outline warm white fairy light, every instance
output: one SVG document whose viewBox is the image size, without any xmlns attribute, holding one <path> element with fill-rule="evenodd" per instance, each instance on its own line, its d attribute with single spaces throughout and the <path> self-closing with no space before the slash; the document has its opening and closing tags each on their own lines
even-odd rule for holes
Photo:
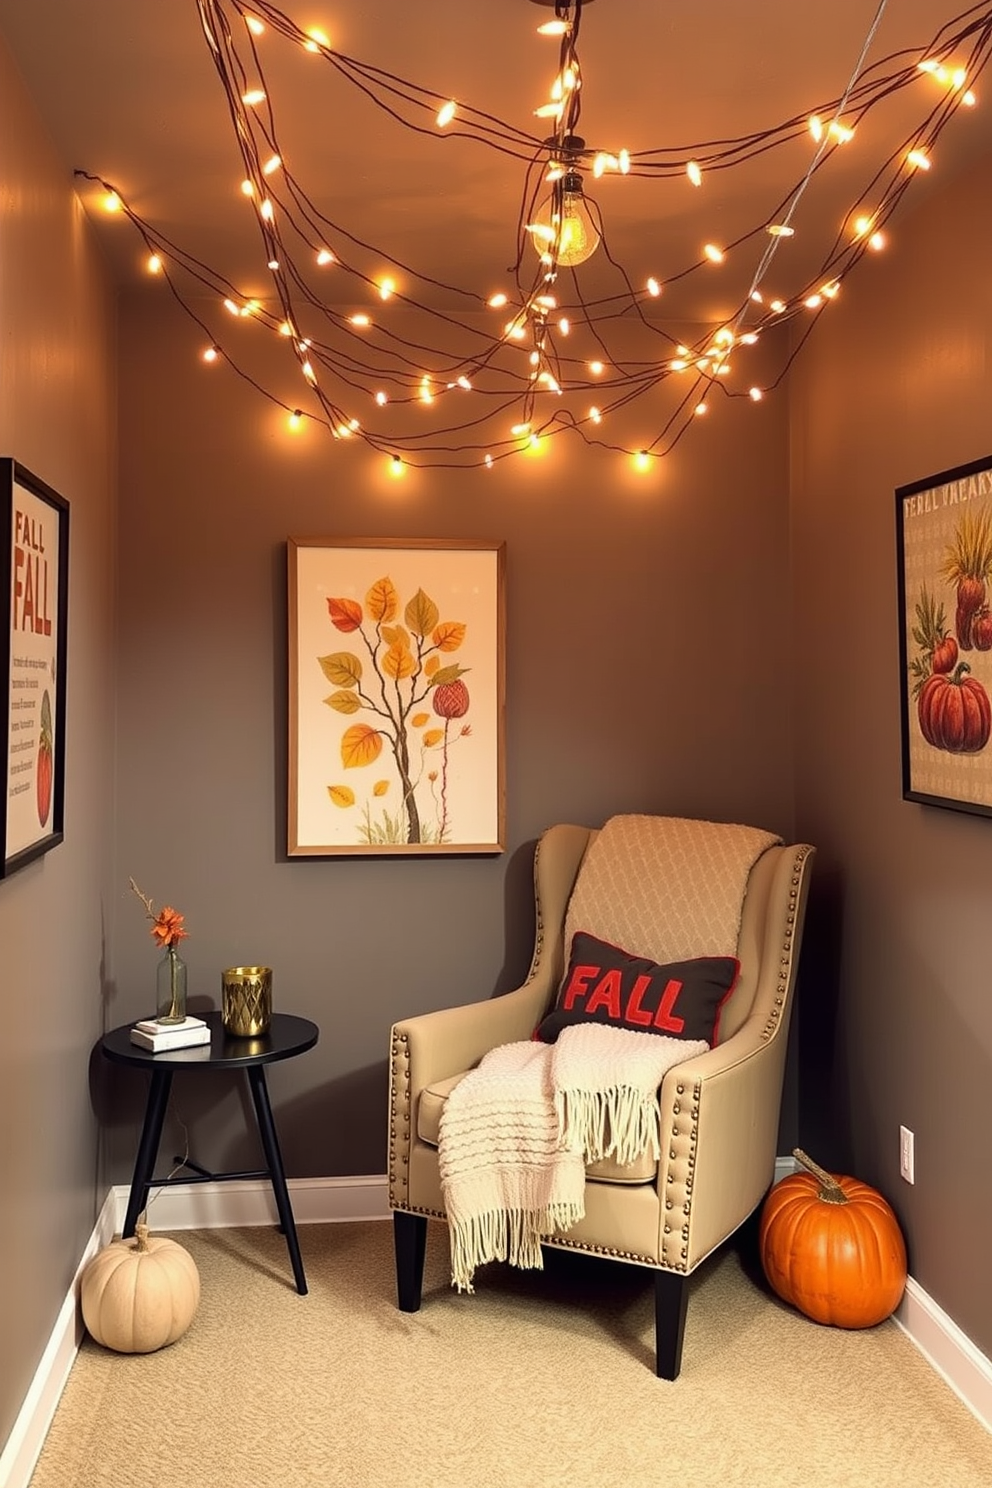
<svg viewBox="0 0 992 1488">
<path fill-rule="evenodd" d="M 594 405 L 589 408 L 588 415 L 591 422 L 598 425 L 602 420 L 602 415 L 601 410 L 596 406 Z"/>
<path fill-rule="evenodd" d="M 868 247 L 874 251 L 881 251 L 885 246 L 886 239 L 881 231 L 872 234 L 868 240 Z"/>
<path fill-rule="evenodd" d="M 325 49 L 329 49 L 331 44 L 328 35 L 316 26 L 308 29 L 308 40 L 304 45 L 305 50 L 312 52 L 318 52 Z"/>
<path fill-rule="evenodd" d="M 537 27 L 538 34 L 555 37 L 559 37 L 565 34 L 570 28 L 570 23 L 564 19 L 558 19 L 546 22 Z"/>
<path fill-rule="evenodd" d="M 790 287 L 789 297 L 773 299 L 767 303 L 758 285 L 764 286 L 765 271 L 780 238 L 795 236 L 794 215 L 800 192 L 793 195 L 781 221 L 763 225 L 773 242 L 767 244 L 743 305 L 731 320 L 732 331 L 728 326 L 713 332 L 709 347 L 704 339 L 696 342 L 691 352 L 686 348 L 679 348 L 679 354 L 668 363 L 655 361 L 656 352 L 646 359 L 633 360 L 626 366 L 622 360 L 611 368 L 610 386 L 623 391 L 623 403 L 664 378 L 667 371 L 673 372 L 693 367 L 699 371 L 701 380 L 711 385 L 718 378 L 726 378 L 730 372 L 731 350 L 738 341 L 743 345 L 754 345 L 758 338 L 758 331 L 775 316 L 794 313 L 802 307 L 816 311 L 839 292 L 840 282 L 857 262 L 863 247 L 880 248 L 885 240 L 875 223 L 885 220 L 898 198 L 895 194 L 900 158 L 903 163 L 903 185 L 906 167 L 923 170 L 930 169 L 931 155 L 939 130 L 927 128 L 925 150 L 921 144 L 909 141 L 894 150 L 887 165 L 891 175 L 884 179 L 878 191 L 879 200 L 874 215 L 859 218 L 852 243 L 848 226 L 845 242 L 841 240 L 841 251 L 829 260 L 830 269 L 836 276 L 814 289 L 815 281 L 797 294 L 797 286 Z M 475 346 L 452 347 L 458 362 L 467 369 L 471 361 L 474 381 L 463 373 L 456 378 L 457 364 L 449 374 L 453 380 L 447 382 L 440 380 L 437 385 L 439 403 L 454 407 L 442 396 L 444 389 L 472 392 L 476 382 L 485 395 L 498 394 L 505 401 L 506 390 L 515 385 L 520 394 L 524 422 L 534 408 L 538 391 L 548 390 L 564 396 L 555 343 L 558 337 L 568 335 L 572 327 L 569 311 L 578 315 L 574 304 L 566 304 L 560 309 L 555 296 L 537 294 L 535 282 L 528 290 L 517 275 L 517 290 L 511 294 L 516 306 L 520 307 L 499 336 L 492 332 L 489 350 Z M 376 385 L 372 378 L 395 377 L 396 387 L 393 396 L 406 404 L 418 391 L 418 381 L 422 368 L 408 360 L 405 373 L 387 359 L 387 352 L 378 335 L 368 344 L 368 352 L 348 351 L 347 356 L 367 358 L 367 364 L 357 362 L 351 370 L 356 380 L 341 372 L 340 347 L 334 343 L 333 332 L 349 328 L 362 329 L 371 325 L 371 318 L 364 314 L 347 315 L 324 306 L 311 294 L 310 300 L 317 315 L 322 315 L 331 328 L 332 337 L 329 341 L 325 329 L 315 330 L 321 358 L 311 360 L 303 348 L 310 343 L 297 340 L 297 333 L 289 320 L 280 322 L 278 311 L 262 310 L 258 301 L 249 301 L 232 289 L 230 298 L 223 302 L 230 313 L 237 316 L 257 316 L 264 327 L 295 343 L 299 350 L 299 363 L 307 380 L 311 381 L 323 412 L 306 414 L 341 439 L 360 431 L 357 421 L 342 421 L 342 416 L 333 399 L 341 395 L 331 390 L 346 381 L 351 388 L 374 400 L 377 408 L 383 408 L 389 400 L 383 388 L 373 391 Z M 270 256 L 267 260 L 270 273 L 280 276 L 276 287 L 284 315 L 295 304 L 296 285 L 303 285 L 287 243 L 293 240 L 275 230 L 274 200 L 265 197 L 264 178 L 278 170 L 282 163 L 278 154 L 271 153 L 277 135 L 266 92 L 269 83 L 260 70 L 259 55 L 253 51 L 250 58 L 246 57 L 237 69 L 232 67 L 227 85 L 244 148 L 244 160 L 249 177 L 241 188 L 255 202 L 257 219 L 266 225 L 263 242 Z M 844 112 L 859 122 L 884 93 L 871 91 L 863 79 L 863 88 L 852 96 L 851 89 L 858 76 L 857 68 L 839 103 L 828 108 L 835 116 L 828 122 L 827 111 L 821 108 L 822 117 L 812 113 L 808 120 L 810 134 L 818 146 L 835 145 L 850 141 L 855 133 L 850 123 L 843 122 Z M 571 112 L 581 80 L 574 52 L 570 55 L 566 44 L 548 103 L 536 112 L 539 117 L 562 120 L 568 111 L 566 126 L 560 132 L 560 139 L 574 126 L 578 115 Z M 416 435 L 417 447 L 427 453 L 460 454 L 459 463 L 483 463 L 490 469 L 493 465 L 493 454 L 483 454 L 473 435 L 471 443 L 452 443 L 452 437 L 482 421 L 473 417 L 470 423 L 458 424 L 450 429 L 437 430 L 432 423 L 428 436 Z M 652 445 L 638 452 L 628 447 L 626 453 L 647 466 L 668 452 L 687 420 L 706 411 L 708 401 L 697 392 L 695 400 L 691 395 L 681 401 L 680 410 L 666 426 L 652 436 Z M 478 111 L 455 107 L 454 99 L 448 101 L 424 90 L 417 90 L 425 95 L 415 106 L 428 111 L 428 120 L 432 117 L 438 128 L 444 128 L 460 112 L 463 120 L 459 130 L 467 137 L 479 138 Z M 920 64 L 920 72 L 930 72 L 938 86 L 954 93 L 950 108 L 975 101 L 969 89 L 966 93 L 967 70 L 944 59 L 931 64 Z M 310 198 L 297 196 L 297 184 L 287 173 L 287 184 L 292 187 L 292 194 L 278 197 L 279 217 L 285 216 L 287 226 L 308 242 L 319 267 L 336 261 L 334 254 L 319 242 L 311 242 L 305 229 L 301 232 L 296 209 Z M 683 169 L 694 186 L 701 185 L 703 172 L 697 159 L 679 161 L 670 156 L 663 158 L 661 151 L 638 150 L 636 173 L 643 178 L 660 167 L 662 175 L 671 175 L 674 169 Z M 353 277 L 355 285 L 377 294 L 384 301 L 392 297 L 396 287 L 391 279 L 380 276 L 349 247 L 347 258 L 339 271 Z M 584 169 L 596 176 L 613 171 L 628 173 L 632 167 L 627 150 L 610 149 L 586 152 L 583 146 Z M 615 351 L 608 341 L 607 319 L 597 302 L 580 299 L 581 313 L 580 330 L 589 327 L 597 348 L 606 346 L 611 354 Z M 560 265 L 552 232 L 540 254 L 546 272 L 535 275 L 537 284 L 542 279 L 549 290 L 557 283 Z M 241 10 L 239 0 L 209 0 L 210 14 L 216 8 L 218 16 L 229 3 L 239 12 L 252 34 L 257 36 L 266 29 L 257 18 Z M 199 278 L 197 268 L 189 268 L 189 260 L 176 254 L 173 245 L 168 244 L 170 282 L 181 269 Z M 213 288 L 218 305 L 228 283 L 227 278 L 209 267 L 200 265 L 212 279 L 202 278 L 200 283 Z M 644 281 L 644 291 L 632 292 L 631 303 L 634 307 L 648 296 L 654 298 L 661 294 L 662 282 L 652 277 Z M 377 426 L 361 436 L 380 451 L 394 441 L 392 437 Z M 560 177 L 575 165 L 571 156 L 562 149 L 562 159 L 549 162 L 547 175 Z M 283 23 L 288 20 L 273 8 L 266 18 L 299 45 L 303 34 L 295 28 L 283 31 Z M 437 365 L 449 365 L 449 346 L 444 349 L 420 346 L 419 351 L 425 361 L 433 355 Z M 550 446 L 552 441 L 540 438 L 540 429 L 528 426 L 528 433 L 515 436 L 525 440 L 525 451 L 535 446 Z M 307 35 L 306 49 L 312 51 L 323 49 L 330 52 L 330 43 L 322 33 L 312 30 Z M 555 21 L 540 28 L 543 33 L 561 37 L 571 30 L 571 23 L 557 16 Z M 712 264 L 722 263 L 728 250 L 708 242 L 704 248 L 702 258 Z M 404 282 L 404 300 L 414 309 L 429 316 L 434 311 L 418 302 L 417 291 Z M 256 123 L 253 115 L 239 115 L 237 107 L 238 97 L 247 109 L 265 102 L 264 122 Z M 429 375 L 425 373 L 419 384 L 420 402 L 434 402 L 434 395 Z M 582 381 L 573 377 L 572 364 L 568 364 L 568 376 L 564 381 L 564 390 L 573 394 L 579 391 Z M 590 378 L 603 375 L 607 365 L 603 360 L 585 363 Z M 673 278 L 680 278 L 701 268 L 701 263 L 681 267 L 675 264 L 671 270 Z M 565 406 L 558 429 L 562 431 L 579 422 Z M 733 144 L 747 147 L 747 158 L 751 158 L 761 137 L 754 136 Z M 754 243 L 754 228 L 750 233 L 740 238 L 734 250 L 735 258 L 744 256 L 748 236 Z M 969 57 L 977 75 L 983 54 L 969 42 Z M 506 294 L 491 296 L 487 303 L 498 310 L 510 302 Z M 523 365 L 508 346 L 510 342 L 527 343 L 520 348 L 528 357 Z M 219 357 L 219 347 L 209 347 L 201 354 L 210 362 Z M 900 62 L 900 71 L 885 79 L 891 92 L 893 77 L 903 78 L 909 71 Z M 602 417 L 601 409 L 591 408 L 588 415 L 588 423 L 598 423 Z M 156 259 L 161 266 L 159 253 L 148 256 L 149 272 L 156 272 Z M 747 395 L 756 402 L 764 394 L 760 388 L 751 387 Z M 326 379 L 326 387 L 317 384 L 314 366 L 319 366 L 322 379 Z M 745 332 L 740 331 L 747 315 L 755 327 Z M 941 49 L 948 57 L 955 39 L 951 38 L 951 44 L 943 43 Z M 369 359 L 382 355 L 383 365 L 377 369 Z M 576 0 L 568 0 L 556 9 L 570 10 Z M 145 234 L 145 244 L 150 248 L 154 242 L 154 233 Z M 386 457 L 397 460 L 405 468 L 407 459 L 398 455 Z M 388 325 L 384 314 L 382 326 L 384 335 L 388 336 Z M 795 122 L 803 122 L 801 117 L 790 126 L 791 138 L 795 137 Z M 140 220 L 127 208 L 127 214 L 141 227 Z M 321 219 L 317 216 L 309 219 L 311 229 Z M 708 165 L 719 157 L 707 155 L 704 162 Z M 778 131 L 768 131 L 767 138 L 774 141 Z M 916 134 L 916 141 L 923 141 L 923 127 Z M 989 39 L 983 39 L 983 46 L 992 51 Z M 120 209 L 119 200 L 115 194 L 110 200 Z M 285 274 L 280 266 L 280 258 L 285 255 Z M 653 374 L 650 379 L 645 375 L 644 368 L 650 368 Z M 405 438 L 402 442 L 410 449 L 416 447 Z M 448 324 L 461 324 L 445 315 Z M 926 84 L 914 84 L 918 88 L 929 91 Z M 406 117 L 396 115 L 401 123 L 409 122 Z M 293 416 L 298 420 L 303 416 L 298 409 Z M 901 88 L 905 84 L 900 79 L 893 85 Z M 370 247 L 370 255 L 382 251 Z M 510 452 L 504 448 L 497 459 Z M 871 34 L 866 42 L 866 49 L 871 41 Z M 350 244 L 357 241 L 348 235 Z M 410 103 L 410 97 L 400 107 Z M 942 128 L 943 115 L 938 120 Z M 524 425 L 514 425 L 516 431 Z M 448 437 L 442 443 L 441 434 Z M 441 463 L 449 463 L 443 456 Z M 583 352 L 577 348 L 580 359 Z"/>
<path fill-rule="evenodd" d="M 211 345 L 204 349 L 202 353 L 202 360 L 209 364 L 217 361 L 221 354 L 219 348 L 215 345 Z"/>
<path fill-rule="evenodd" d="M 110 191 L 103 196 L 102 201 L 102 205 L 104 210 L 109 213 L 116 213 L 121 211 L 123 206 L 122 199 L 116 191 Z"/>
<path fill-rule="evenodd" d="M 636 470 L 642 474 L 650 470 L 652 465 L 652 457 L 646 450 L 640 449 L 633 458 L 633 462 Z"/>
<path fill-rule="evenodd" d="M 402 477 L 405 473 L 406 468 L 403 461 L 399 456 L 394 454 L 389 459 L 389 471 L 392 477 L 397 478 Z"/>
<path fill-rule="evenodd" d="M 152 252 L 147 259 L 147 268 L 150 273 L 157 274 L 161 272 L 163 266 L 161 256 L 156 252 Z"/>
<path fill-rule="evenodd" d="M 748 395 L 751 400 L 755 402 L 761 401 L 764 396 L 763 390 L 756 386 L 751 386 L 748 391 Z"/>
<path fill-rule="evenodd" d="M 302 410 L 297 409 L 292 411 L 287 421 L 290 429 L 295 432 L 302 426 L 303 418 Z"/>
</svg>

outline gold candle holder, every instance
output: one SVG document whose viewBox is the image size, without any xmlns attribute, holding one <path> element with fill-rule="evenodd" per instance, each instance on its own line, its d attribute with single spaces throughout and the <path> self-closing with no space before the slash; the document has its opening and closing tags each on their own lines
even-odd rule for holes
<svg viewBox="0 0 992 1488">
<path fill-rule="evenodd" d="M 272 971 L 268 966 L 239 966 L 225 969 L 222 973 L 222 1024 L 227 1033 L 239 1037 L 254 1037 L 267 1032 L 271 1021 Z"/>
</svg>

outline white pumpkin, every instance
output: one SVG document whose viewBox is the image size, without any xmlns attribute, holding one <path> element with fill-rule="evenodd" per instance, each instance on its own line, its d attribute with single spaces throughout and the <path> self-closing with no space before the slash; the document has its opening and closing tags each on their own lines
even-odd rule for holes
<svg viewBox="0 0 992 1488">
<path fill-rule="evenodd" d="M 81 1303 L 84 1323 L 96 1342 L 121 1353 L 149 1353 L 174 1342 L 185 1333 L 196 1312 L 200 1296 L 200 1279 L 193 1257 L 179 1243 L 163 1238 L 149 1238 L 147 1224 L 139 1223 L 134 1239 L 116 1240 L 99 1252 L 84 1269 L 81 1284 Z"/>
</svg>

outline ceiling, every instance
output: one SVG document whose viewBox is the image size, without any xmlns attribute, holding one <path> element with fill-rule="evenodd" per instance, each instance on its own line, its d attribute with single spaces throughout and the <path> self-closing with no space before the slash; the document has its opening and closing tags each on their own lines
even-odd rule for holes
<svg viewBox="0 0 992 1488">
<path fill-rule="evenodd" d="M 77 186 L 120 286 L 146 294 L 162 289 L 147 271 L 149 246 L 161 248 L 169 282 L 198 326 L 204 355 L 230 360 L 296 422 L 314 418 L 339 438 L 356 431 L 398 469 L 406 463 L 489 464 L 559 431 L 643 457 L 668 452 L 717 386 L 730 397 L 762 397 L 736 348 L 792 316 L 809 326 L 848 272 L 860 273 L 868 239 L 851 234 L 859 200 L 878 208 L 886 239 L 896 241 L 909 207 L 992 150 L 992 92 L 973 65 L 976 107 L 957 107 L 963 93 L 916 69 L 943 32 L 942 58 L 952 67 L 992 48 L 992 0 L 961 10 L 962 0 L 837 0 L 821 7 L 772 0 L 576 0 L 561 9 L 579 22 L 581 130 L 590 151 L 631 152 L 635 169 L 584 181 L 601 212 L 606 242 L 586 265 L 558 274 L 553 308 L 541 308 L 545 274 L 520 226 L 529 160 L 545 165 L 548 122 L 535 116 L 559 69 L 559 43 L 536 33 L 556 12 L 546 0 L 350 0 L 251 0 L 267 21 L 253 59 L 243 0 L 0 0 L 0 29 L 67 166 L 113 184 L 128 213 L 106 214 L 98 188 L 79 177 Z M 273 382 L 266 340 L 238 335 L 221 302 L 258 318 L 296 360 L 288 381 Z M 226 22 L 244 75 L 224 87 L 205 32 Z M 718 169 L 718 146 L 792 122 L 775 148 L 749 148 L 744 161 Z M 811 112 L 857 124 L 852 141 L 819 152 L 807 124 Z M 253 140 L 261 117 L 282 160 L 268 185 L 259 144 L 246 166 L 234 121 Z M 906 168 L 907 143 L 934 117 L 947 124 L 929 137 L 930 170 Z M 900 68 L 909 81 L 855 112 L 851 85 L 892 78 Z M 394 279 L 400 307 L 417 315 L 415 337 L 376 296 L 383 273 Z M 483 116 L 515 131 L 516 150 L 494 149 L 475 126 Z M 305 194 L 317 233 L 294 237 L 293 180 Z M 640 400 L 636 432 L 609 435 L 599 428 Z M 499 291 L 508 293 L 511 317 L 475 314 Z M 279 237 L 266 245 L 260 207 L 270 194 Z M 759 375 L 769 387 L 788 367 L 786 341 L 773 335 L 782 368 Z M 440 100 L 460 104 L 449 130 L 434 122 Z M 313 26 L 328 39 L 324 55 L 300 45 Z M 263 82 L 266 101 L 246 111 L 241 94 Z M 367 65 L 362 88 L 346 78 L 349 58 Z M 316 248 L 331 243 L 338 263 L 319 269 Z M 697 155 L 709 163 L 695 186 L 686 171 Z M 951 50 L 966 21 L 985 30 Z M 709 263 L 704 244 L 728 248 L 723 262 Z M 253 201 L 241 191 L 247 170 L 258 183 Z M 421 110 L 398 99 L 412 84 Z M 792 236 L 768 233 L 787 216 Z"/>
<path fill-rule="evenodd" d="M 67 164 L 113 181 L 140 218 L 222 272 L 246 294 L 266 292 L 266 274 L 255 219 L 238 186 L 244 173 L 225 97 L 204 38 L 195 0 L 60 0 L 57 5 L 0 0 L 0 28 Z M 591 147 L 643 149 L 735 137 L 776 123 L 843 95 L 877 10 L 877 0 L 840 0 L 818 8 L 777 0 L 586 0 L 581 17 L 582 129 Z M 395 122 L 317 59 L 269 30 L 259 43 L 283 155 L 326 214 L 365 243 L 438 281 L 487 293 L 500 286 L 514 257 L 525 166 L 474 141 L 417 133 Z M 540 138 L 533 110 L 546 99 L 557 64 L 557 43 L 536 34 L 554 10 L 532 0 L 419 0 L 410 6 L 384 0 L 283 0 L 284 11 L 303 28 L 319 24 L 336 50 L 489 112 Z M 709 173 L 698 191 L 684 177 L 661 181 L 609 176 L 594 184 L 612 254 L 639 283 L 650 273 L 664 280 L 698 258 L 702 242 L 730 241 L 760 222 L 797 187 L 811 155 L 806 139 L 733 170 Z M 820 255 L 889 142 L 912 127 L 937 85 L 921 77 L 915 94 L 883 105 L 810 186 L 796 215 L 797 237 L 776 247 L 782 278 Z M 962 0 L 888 0 L 867 62 L 904 47 L 920 50 L 962 7 Z M 959 110 L 942 135 L 932 171 L 908 192 L 901 207 L 992 146 L 992 93 L 985 107 Z M 737 294 L 768 241 L 759 237 L 740 261 L 738 277 L 697 274 L 677 302 L 706 316 L 727 313 L 727 294 Z M 80 183 L 120 283 L 140 282 L 143 246 L 126 220 L 108 218 Z M 583 272 L 607 273 L 598 256 Z M 606 278 L 593 281 L 596 291 L 611 292 Z"/>
</svg>

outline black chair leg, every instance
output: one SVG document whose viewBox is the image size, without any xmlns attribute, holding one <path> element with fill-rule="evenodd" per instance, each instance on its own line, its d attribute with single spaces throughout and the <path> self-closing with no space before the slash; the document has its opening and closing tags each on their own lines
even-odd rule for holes
<svg viewBox="0 0 992 1488">
<path fill-rule="evenodd" d="M 657 1377 L 674 1381 L 679 1376 L 688 1298 L 688 1275 L 658 1269 L 655 1274 L 656 1366 Z"/>
<path fill-rule="evenodd" d="M 423 1273 L 425 1260 L 427 1225 L 427 1217 L 395 1210 L 393 1214 L 398 1309 L 405 1312 L 416 1312 L 421 1307 Z"/>
</svg>

